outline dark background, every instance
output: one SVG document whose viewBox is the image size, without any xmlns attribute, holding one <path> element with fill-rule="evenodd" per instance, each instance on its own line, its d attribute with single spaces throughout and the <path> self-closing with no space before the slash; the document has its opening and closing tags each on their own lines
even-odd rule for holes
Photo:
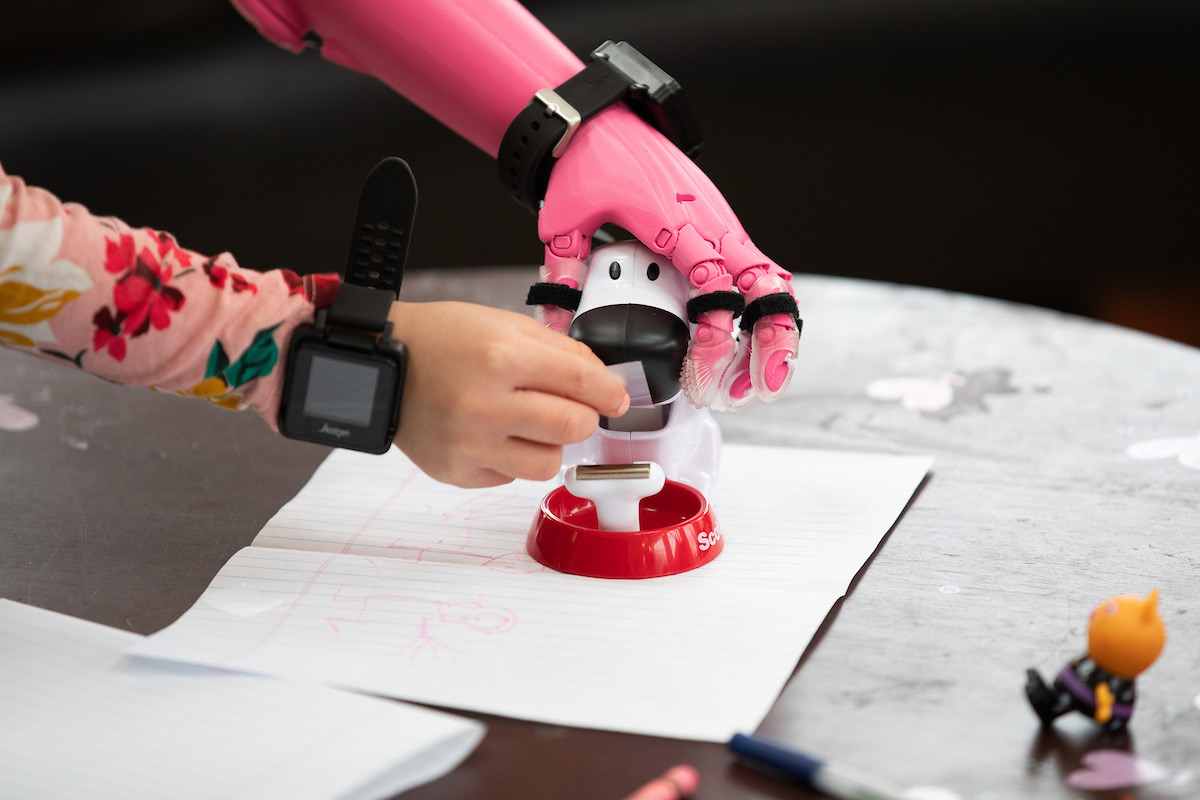
<svg viewBox="0 0 1200 800">
<path fill-rule="evenodd" d="M 1021 301 L 1094 316 L 1200 344 L 1200 272 L 1197 254 L 1200 118 L 1200 5 L 1192 0 L 1117 2 L 986 0 L 743 0 L 676 2 L 529 2 L 530 9 L 580 56 L 607 38 L 629 40 L 684 84 L 708 140 L 702 162 L 761 248 L 791 270 L 928 285 Z M 112 0 L 104 3 L 70 1 L 23 5 L 20 21 L 6 14 L 0 51 L 0 160 L 6 171 L 102 213 L 173 231 L 186 246 L 204 252 L 232 251 L 246 268 L 288 266 L 303 272 L 341 269 L 361 180 L 379 158 L 393 153 L 410 160 L 423 193 L 409 266 L 540 263 L 534 218 L 501 193 L 491 160 L 377 82 L 309 55 L 293 56 L 264 41 L 222 0 Z"/>
</svg>

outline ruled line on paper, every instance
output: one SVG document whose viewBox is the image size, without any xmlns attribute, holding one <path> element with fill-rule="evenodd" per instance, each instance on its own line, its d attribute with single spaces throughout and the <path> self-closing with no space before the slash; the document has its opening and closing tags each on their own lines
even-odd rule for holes
<svg viewBox="0 0 1200 800">
<path fill-rule="evenodd" d="M 299 797 L 380 798 L 419 784 L 451 769 L 474 748 L 483 732 L 478 723 L 419 708 L 291 682 L 267 680 L 185 664 L 132 661 L 121 652 L 143 637 L 6 600 L 0 604 L 0 719 L 0 797 L 78 798 L 102 799 L 149 796 L 179 798 L 286 798 Z M 370 792 L 358 788 L 378 780 Z"/>
<path fill-rule="evenodd" d="M 525 533 L 542 496 L 555 484 L 521 482 L 490 490 L 465 491 L 428 480 L 398 451 L 381 458 L 334 451 L 297 497 L 269 521 L 255 541 L 226 564 L 199 602 L 175 624 L 131 651 L 141 655 L 299 677 L 439 705 L 556 723 L 718 741 L 760 722 L 823 618 L 886 533 L 929 468 L 930 458 L 755 447 L 725 446 L 720 495 L 714 503 L 727 545 L 719 558 L 698 571 L 647 581 L 607 581 L 560 574 L 542 567 L 524 552 Z"/>
</svg>

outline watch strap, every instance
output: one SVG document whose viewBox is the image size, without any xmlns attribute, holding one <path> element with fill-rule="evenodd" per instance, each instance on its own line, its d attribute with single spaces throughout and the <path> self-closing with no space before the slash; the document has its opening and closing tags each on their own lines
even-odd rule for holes
<svg viewBox="0 0 1200 800">
<path fill-rule="evenodd" d="M 388 316 L 395 297 L 391 292 L 344 282 L 339 288 L 338 293 L 330 307 L 325 311 L 325 323 L 329 325 L 357 330 L 372 334 L 382 334 L 387 330 Z"/>
<path fill-rule="evenodd" d="M 593 51 L 585 68 L 554 89 L 542 88 L 512 122 L 502 138 L 497 155 L 497 169 L 502 183 L 515 199 L 536 213 L 546 192 L 554 160 L 562 155 L 576 130 L 583 122 L 616 102 L 628 99 L 631 109 L 660 131 L 687 155 L 694 158 L 703 144 L 699 130 L 679 84 L 629 44 L 609 40 Z"/>
<path fill-rule="evenodd" d="M 385 291 L 395 301 L 401 287 L 417 205 L 416 183 L 410 168 L 403 159 L 388 156 L 371 171 L 362 187 L 349 256 L 343 279 L 345 284 Z"/>
<path fill-rule="evenodd" d="M 581 71 L 553 90 L 541 89 L 512 122 L 502 138 L 497 160 L 501 180 L 516 200 L 536 211 L 545 193 L 554 159 L 562 153 L 578 125 L 610 105 L 629 95 L 630 82 L 605 59 L 598 59 L 591 62 Z"/>
<path fill-rule="evenodd" d="M 349 260 L 331 305 L 317 312 L 315 324 L 297 326 L 291 340 L 278 419 L 280 432 L 288 437 L 377 454 L 388 452 L 397 429 L 407 362 L 405 346 L 392 340 L 392 325 L 388 317 L 401 285 L 416 208 L 416 185 L 407 163 L 397 158 L 388 158 L 375 167 L 364 183 L 357 212 Z M 347 369 L 357 376 L 373 375 L 371 382 L 346 380 Z M 353 409 L 352 416 L 340 415 L 337 409 Z"/>
</svg>

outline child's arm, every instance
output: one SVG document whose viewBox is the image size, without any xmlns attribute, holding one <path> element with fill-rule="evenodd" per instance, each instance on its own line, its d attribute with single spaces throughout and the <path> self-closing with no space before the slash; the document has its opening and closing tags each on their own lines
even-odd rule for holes
<svg viewBox="0 0 1200 800">
<path fill-rule="evenodd" d="M 335 275 L 297 276 L 289 270 L 242 271 L 228 253 L 212 258 L 182 248 L 167 234 L 92 215 L 82 206 L 67 203 L 0 170 L 0 344 L 75 366 L 111 381 L 204 398 L 229 409 L 253 408 L 275 429 L 287 351 L 293 330 L 333 301 L 339 285 Z M 562 445 L 584 440 L 598 425 L 598 413 L 618 417 L 630 402 L 622 387 L 583 344 L 548 330 L 524 315 L 460 303 L 396 303 L 390 313 L 396 338 L 406 344 L 410 358 L 396 443 L 434 478 L 464 486 L 496 485 L 516 478 L 549 479 L 559 470 Z"/>
<path fill-rule="evenodd" d="M 210 257 L 179 247 L 171 235 L 148 228 L 133 228 L 115 217 L 96 217 L 80 204 L 62 204 L 55 196 L 0 170 L 0 344 L 73 365 L 110 381 L 203 398 L 228 409 L 252 407 L 275 429 L 284 350 L 296 325 L 312 321 L 316 308 L 330 304 L 339 286 L 336 275 L 300 276 L 286 269 L 258 272 L 240 269 L 230 253 Z"/>
</svg>

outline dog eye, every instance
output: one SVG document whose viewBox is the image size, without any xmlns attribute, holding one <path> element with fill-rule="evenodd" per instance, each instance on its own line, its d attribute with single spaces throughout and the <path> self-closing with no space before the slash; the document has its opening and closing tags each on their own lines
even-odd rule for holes
<svg viewBox="0 0 1200 800">
<path fill-rule="evenodd" d="M 648 265 L 647 274 L 648 279 L 652 281 L 656 280 L 659 276 L 660 267 L 657 263 L 652 262 Z"/>
<path fill-rule="evenodd" d="M 618 261 L 611 262 L 609 269 L 609 275 L 612 280 L 619 280 L 621 273 L 621 267 Z"/>
</svg>

